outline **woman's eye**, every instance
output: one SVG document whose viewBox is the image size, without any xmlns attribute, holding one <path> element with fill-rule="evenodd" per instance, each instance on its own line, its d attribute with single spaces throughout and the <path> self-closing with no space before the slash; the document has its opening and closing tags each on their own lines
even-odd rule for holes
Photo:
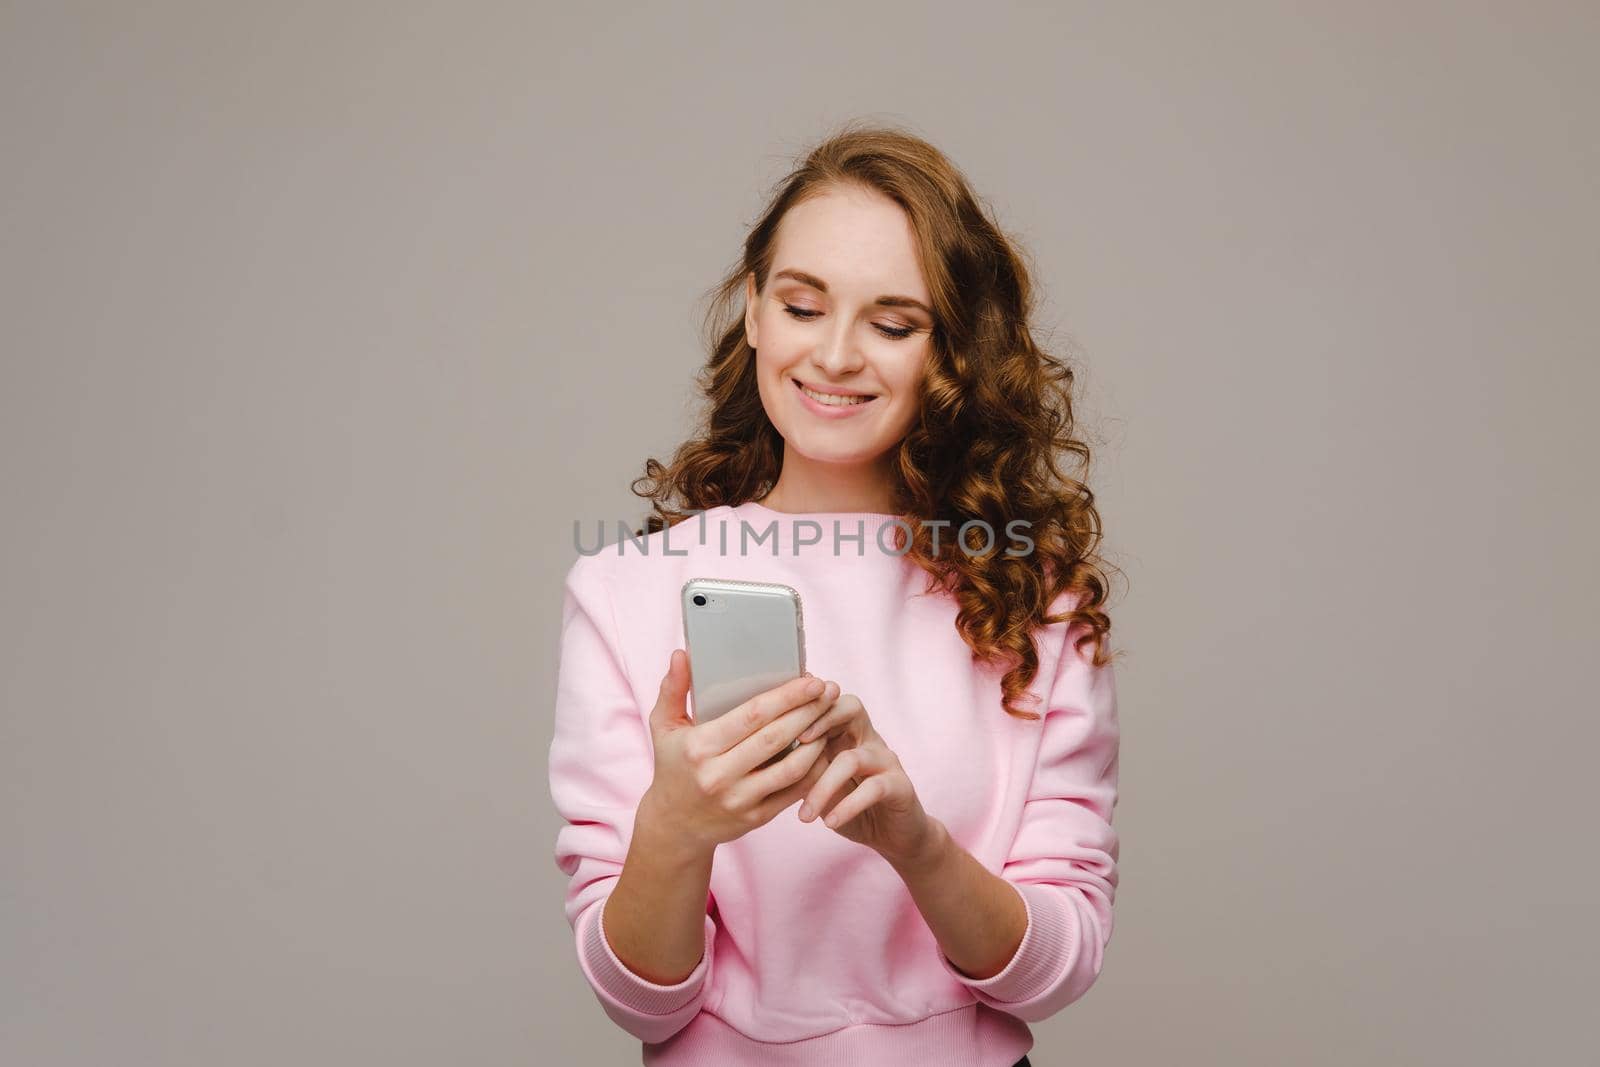
<svg viewBox="0 0 1600 1067">
<path fill-rule="evenodd" d="M 916 332 L 915 328 L 908 327 L 902 328 L 889 327 L 879 324 L 873 324 L 882 334 L 892 339 L 903 339 Z M 784 309 L 790 316 L 802 321 L 809 321 L 822 313 L 820 311 L 799 308 L 794 306 L 785 304 Z"/>
</svg>

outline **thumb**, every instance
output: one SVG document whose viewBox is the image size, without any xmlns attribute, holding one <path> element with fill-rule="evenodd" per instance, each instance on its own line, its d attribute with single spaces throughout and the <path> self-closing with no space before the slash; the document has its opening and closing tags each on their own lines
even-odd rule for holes
<svg viewBox="0 0 1600 1067">
<path fill-rule="evenodd" d="M 652 726 L 658 729 L 693 724 L 687 713 L 687 697 L 690 687 L 690 667 L 686 651 L 674 649 L 670 656 L 668 668 L 661 682 L 657 701 L 651 715 Z"/>
</svg>

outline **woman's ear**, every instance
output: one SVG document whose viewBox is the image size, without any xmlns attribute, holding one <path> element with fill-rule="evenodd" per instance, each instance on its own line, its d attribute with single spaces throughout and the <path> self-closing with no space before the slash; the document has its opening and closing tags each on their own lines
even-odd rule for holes
<svg viewBox="0 0 1600 1067">
<path fill-rule="evenodd" d="M 751 348 L 755 349 L 757 345 L 756 318 L 755 312 L 758 296 L 755 285 L 755 276 L 753 271 L 746 274 L 746 299 L 744 313 L 747 342 Z"/>
</svg>

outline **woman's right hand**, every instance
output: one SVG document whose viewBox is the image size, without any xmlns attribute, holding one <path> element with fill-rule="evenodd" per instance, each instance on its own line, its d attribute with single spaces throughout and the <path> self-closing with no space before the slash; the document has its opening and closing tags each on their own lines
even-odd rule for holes
<svg viewBox="0 0 1600 1067">
<path fill-rule="evenodd" d="M 639 819 L 655 819 L 658 831 L 696 851 L 708 852 L 762 825 L 807 794 L 829 764 L 821 756 L 828 742 L 826 737 L 807 742 L 763 768 L 765 762 L 782 752 L 803 730 L 827 711 L 840 694 L 838 684 L 805 675 L 763 692 L 713 720 L 695 723 L 687 715 L 690 667 L 686 651 L 674 649 L 650 718 L 655 764 L 653 781 L 640 803 Z"/>
</svg>

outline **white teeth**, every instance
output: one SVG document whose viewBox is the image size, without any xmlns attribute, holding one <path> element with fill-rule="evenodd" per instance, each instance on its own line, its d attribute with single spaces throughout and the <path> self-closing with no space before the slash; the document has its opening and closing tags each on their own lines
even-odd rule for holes
<svg viewBox="0 0 1600 1067">
<path fill-rule="evenodd" d="M 801 391 L 818 402 L 831 406 L 853 406 L 866 402 L 872 398 L 866 396 L 844 397 L 828 394 L 818 393 L 800 384 Z"/>
</svg>

